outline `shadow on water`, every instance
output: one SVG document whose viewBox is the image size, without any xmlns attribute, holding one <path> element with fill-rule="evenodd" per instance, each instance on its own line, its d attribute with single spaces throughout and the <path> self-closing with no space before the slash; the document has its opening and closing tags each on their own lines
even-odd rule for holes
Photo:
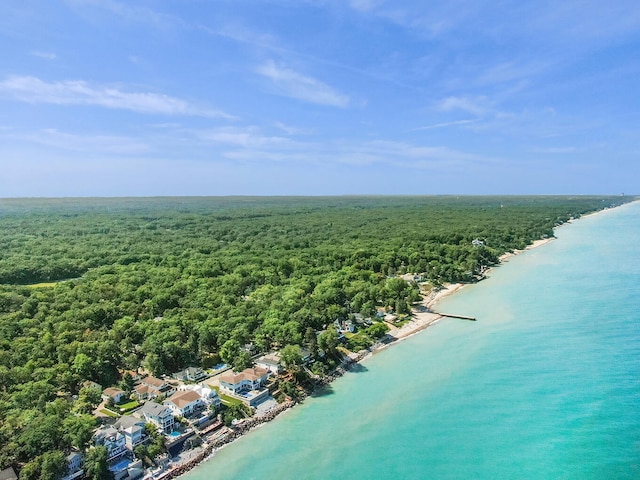
<svg viewBox="0 0 640 480">
<path fill-rule="evenodd" d="M 351 373 L 363 373 L 368 371 L 367 367 L 359 363 L 356 363 L 350 367 L 348 371 Z"/>
<path fill-rule="evenodd" d="M 333 395 L 336 393 L 330 384 L 317 389 L 312 392 L 310 396 L 313 398 L 317 398 L 322 397 Z"/>
</svg>

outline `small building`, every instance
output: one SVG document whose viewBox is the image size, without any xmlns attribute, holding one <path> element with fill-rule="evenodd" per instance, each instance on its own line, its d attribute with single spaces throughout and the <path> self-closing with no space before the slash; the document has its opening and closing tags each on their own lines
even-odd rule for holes
<svg viewBox="0 0 640 480">
<path fill-rule="evenodd" d="M 161 433 L 169 433 L 173 431 L 175 420 L 171 411 L 168 407 L 152 402 L 146 402 L 137 413 L 140 416 L 147 422 L 155 425 Z"/>
<path fill-rule="evenodd" d="M 122 390 L 114 387 L 110 387 L 103 390 L 102 394 L 102 398 L 106 400 L 112 399 L 115 404 L 119 404 L 124 400 L 126 400 L 127 394 Z"/>
<path fill-rule="evenodd" d="M 180 391 L 175 393 L 162 404 L 171 410 L 174 416 L 178 416 L 187 417 L 200 410 L 206 408 L 206 404 L 199 394 L 196 391 L 190 390 Z"/>
<path fill-rule="evenodd" d="M 208 377 L 201 367 L 189 367 L 174 374 L 172 378 L 185 382 L 198 382 Z"/>
</svg>

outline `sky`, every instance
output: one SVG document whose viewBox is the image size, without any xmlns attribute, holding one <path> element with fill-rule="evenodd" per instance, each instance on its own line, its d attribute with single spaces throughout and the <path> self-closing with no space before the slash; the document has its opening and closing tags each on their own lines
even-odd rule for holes
<svg viewBox="0 0 640 480">
<path fill-rule="evenodd" d="M 0 197 L 214 195 L 485 194 L 640 194 L 640 4 L 637 0 L 491 1 L 319 0 L 5 0 L 0 3 Z"/>
</svg>

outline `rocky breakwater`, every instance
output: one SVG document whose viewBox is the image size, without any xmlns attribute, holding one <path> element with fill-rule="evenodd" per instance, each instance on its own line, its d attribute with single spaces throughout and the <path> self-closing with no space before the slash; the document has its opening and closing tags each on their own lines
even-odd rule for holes
<svg viewBox="0 0 640 480">
<path fill-rule="evenodd" d="M 259 425 L 271 421 L 279 414 L 295 405 L 294 401 L 286 401 L 278 405 L 263 416 L 251 418 L 238 423 L 225 434 L 214 441 L 210 443 L 205 443 L 201 451 L 195 456 L 189 460 L 174 467 L 159 477 L 158 480 L 171 480 L 187 472 L 212 455 L 216 450 L 230 443 Z"/>
</svg>

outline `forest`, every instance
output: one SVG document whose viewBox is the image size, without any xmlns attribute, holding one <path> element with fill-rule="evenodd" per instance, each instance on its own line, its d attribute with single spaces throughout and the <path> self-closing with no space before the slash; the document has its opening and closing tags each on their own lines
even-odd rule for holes
<svg viewBox="0 0 640 480">
<path fill-rule="evenodd" d="M 337 346 L 330 325 L 336 320 L 373 316 L 381 306 L 406 314 L 420 295 L 417 284 L 400 279 L 399 274 L 420 274 L 433 288 L 448 282 L 474 282 L 481 279 L 486 268 L 496 264 L 501 253 L 523 248 L 535 240 L 553 236 L 554 227 L 585 214 L 631 201 L 632 197 L 562 196 L 457 197 L 453 196 L 373 197 L 274 197 L 66 199 L 0 199 L 0 469 L 13 465 L 23 478 L 60 478 L 60 461 L 71 447 L 85 449 L 97 422 L 89 413 L 95 401 L 82 385 L 87 379 L 108 387 L 122 381 L 121 370 L 144 368 L 156 375 L 169 374 L 188 366 L 208 367 L 220 361 L 240 367 L 250 362 L 247 344 L 257 353 L 299 345 L 317 356 L 320 349 L 328 353 Z M 332 367 L 330 354 L 313 367 L 321 374 Z"/>
</svg>

